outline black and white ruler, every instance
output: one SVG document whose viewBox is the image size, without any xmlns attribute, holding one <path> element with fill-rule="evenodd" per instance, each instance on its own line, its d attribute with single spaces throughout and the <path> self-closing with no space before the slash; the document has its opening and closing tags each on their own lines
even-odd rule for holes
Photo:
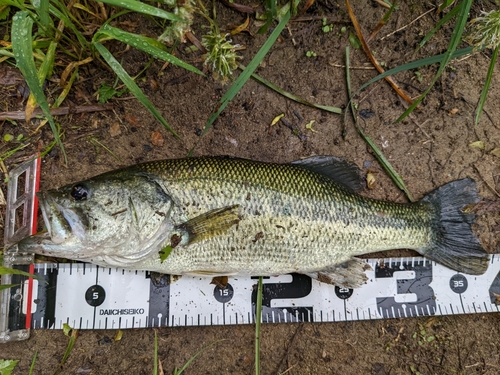
<svg viewBox="0 0 500 375">
<path fill-rule="evenodd" d="M 16 275 L 2 279 L 2 283 L 17 284 L 0 295 L 0 342 L 27 338 L 30 329 L 61 329 L 64 323 L 79 329 L 102 329 L 183 326 L 249 324 L 255 322 L 256 290 L 257 278 L 231 277 L 225 290 L 213 285 L 208 278 L 190 277 L 174 277 L 146 272 L 106 268 L 82 263 L 60 264 L 32 263 L 28 255 L 6 253 L 5 258 L 6 265 L 38 275 L 37 279 Z M 304 322 L 327 322 L 491 312 L 499 312 L 500 292 L 500 256 L 491 255 L 488 271 L 482 276 L 463 275 L 423 258 L 373 259 L 366 260 L 372 269 L 366 272 L 369 282 L 359 289 L 344 289 L 320 283 L 304 275 L 295 274 L 264 278 L 262 321 L 275 323 Z"/>
</svg>

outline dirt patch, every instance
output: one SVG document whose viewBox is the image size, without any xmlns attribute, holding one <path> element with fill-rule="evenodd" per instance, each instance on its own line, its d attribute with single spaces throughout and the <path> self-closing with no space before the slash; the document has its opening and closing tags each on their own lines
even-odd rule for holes
<svg viewBox="0 0 500 375">
<path fill-rule="evenodd" d="M 185 157 L 193 146 L 195 155 L 229 155 L 266 161 L 287 162 L 312 155 L 336 155 L 353 161 L 366 172 L 370 169 L 376 176 L 376 188 L 362 193 L 375 198 L 405 202 L 405 197 L 386 175 L 348 120 L 346 140 L 341 135 L 343 117 L 319 111 L 288 100 L 253 81 L 248 82 L 204 137 L 199 136 L 209 115 L 227 88 L 210 77 L 204 78 L 171 66 L 161 71 L 162 63 L 154 62 L 146 72 L 146 79 L 140 83 L 150 99 L 180 136 L 180 141 L 165 130 L 133 99 L 126 97 L 112 101 L 113 111 L 74 115 L 58 118 L 63 128 L 69 167 L 63 165 L 61 155 L 55 150 L 43 159 L 41 188 L 48 188 L 83 179 L 102 172 L 148 160 Z M 500 366 L 498 314 L 475 315 L 321 324 L 266 324 L 262 330 L 262 374 L 315 374 L 319 373 L 352 374 L 498 374 Z M 500 159 L 489 152 L 500 145 L 500 80 L 495 74 L 480 124 L 474 127 L 474 112 L 490 60 L 487 52 L 452 62 L 418 111 L 401 123 L 394 122 L 406 106 L 385 82 L 379 82 L 361 93 L 359 107 L 366 115 L 360 118 L 363 128 L 381 148 L 416 198 L 445 183 L 463 177 L 476 179 L 482 198 L 494 200 L 500 189 Z M 310 101 L 326 105 L 345 106 L 347 102 L 345 85 L 344 54 L 351 28 L 344 4 L 327 1 L 317 3 L 306 15 L 310 20 L 291 22 L 257 71 L 259 75 Z M 180 367 L 202 348 L 219 339 L 226 340 L 201 354 L 185 374 L 248 374 L 253 372 L 254 327 L 249 326 L 158 328 L 160 358 L 166 373 Z M 113 342 L 114 331 L 82 331 L 62 373 L 73 374 L 151 373 L 153 366 L 153 330 L 126 330 L 121 341 Z M 419 2 L 403 2 L 370 47 L 389 68 L 418 58 L 443 52 L 453 29 L 446 27 L 414 57 L 414 50 L 424 34 L 434 26 L 437 19 L 433 12 L 393 35 L 382 37 L 409 23 L 429 9 Z M 64 354 L 67 338 L 59 331 L 35 331 L 28 341 L 1 346 L 0 358 L 22 359 L 15 373 L 26 374 L 34 352 L 39 351 L 35 373 L 51 374 Z M 112 84 L 113 79 L 107 71 L 93 67 L 82 68 L 75 91 L 69 99 L 71 105 L 82 105 L 93 101 L 93 95 L 103 79 Z M 482 243 L 489 252 L 499 252 L 499 212 L 485 212 L 480 215 L 476 228 Z M 395 79 L 414 98 L 426 88 L 437 68 L 433 66 L 401 74 Z M 362 51 L 351 48 L 352 84 L 356 89 L 375 75 Z M 354 11 L 367 35 L 383 16 L 385 10 L 370 3 L 354 1 Z M 241 34 L 232 38 L 247 48 L 239 53 L 246 65 L 268 36 Z M 52 137 L 46 125 L 34 138 L 31 146 L 17 153 L 5 163 L 9 169 L 35 151 L 38 143 L 48 144 Z M 138 73 L 147 63 L 146 55 L 129 49 L 119 56 L 131 75 Z M 2 123 L 1 134 L 31 134 L 40 123 L 36 120 L 29 124 Z M 221 26 L 243 22 L 246 17 L 217 4 L 217 12 Z M 23 102 L 3 91 L 1 110 L 22 109 Z M 281 123 L 271 126 L 272 119 L 280 113 L 305 136 L 300 137 Z M 180 57 L 201 68 L 201 55 L 188 54 L 181 45 L 176 51 Z M 331 33 L 323 33 L 321 16 L 334 25 Z M 160 132 L 165 143 L 157 142 L 152 142 L 152 132 Z M 474 141 L 484 141 L 485 149 L 469 147 Z M 116 158 L 96 143 L 94 139 L 109 148 Z M 198 23 L 195 28 L 196 35 L 203 35 Z M 307 51 L 314 51 L 317 57 L 306 57 Z M 313 119 L 313 131 L 304 127 Z M 478 14 L 480 4 L 476 4 L 472 14 Z M 115 45 L 113 53 L 123 47 Z M 340 32 L 347 25 L 347 33 Z"/>
</svg>

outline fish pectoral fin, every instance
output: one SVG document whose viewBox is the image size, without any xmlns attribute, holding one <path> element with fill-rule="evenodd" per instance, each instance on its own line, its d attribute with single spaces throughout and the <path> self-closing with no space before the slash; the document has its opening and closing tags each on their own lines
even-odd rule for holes
<svg viewBox="0 0 500 375">
<path fill-rule="evenodd" d="M 346 262 L 332 266 L 317 272 L 306 273 L 304 274 L 318 281 L 344 288 L 354 289 L 360 287 L 367 282 L 368 278 L 365 272 L 371 269 L 371 266 L 363 260 L 357 258 L 353 258 Z"/>
<path fill-rule="evenodd" d="M 331 156 L 316 156 L 292 162 L 291 164 L 300 166 L 304 168 L 323 175 L 347 187 L 356 192 L 362 190 L 363 181 L 360 169 L 355 165 L 343 159 Z"/>
<path fill-rule="evenodd" d="M 215 237 L 223 234 L 233 226 L 239 223 L 241 219 L 238 214 L 238 209 L 239 205 L 235 205 L 212 210 L 198 216 L 178 226 L 177 229 L 182 232 L 186 232 L 188 236 L 187 244 Z"/>
</svg>

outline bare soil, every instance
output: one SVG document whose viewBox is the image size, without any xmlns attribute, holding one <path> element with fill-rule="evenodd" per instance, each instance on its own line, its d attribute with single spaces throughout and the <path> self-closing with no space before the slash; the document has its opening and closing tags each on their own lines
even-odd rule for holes
<svg viewBox="0 0 500 375">
<path fill-rule="evenodd" d="M 366 173 L 371 170 L 376 178 L 375 188 L 362 193 L 379 199 L 406 202 L 405 196 L 386 175 L 348 117 L 346 139 L 342 137 L 343 117 L 307 107 L 289 100 L 252 80 L 247 83 L 205 136 L 199 137 L 210 113 L 228 87 L 210 77 L 205 78 L 156 61 L 144 73 L 140 86 L 179 135 L 180 139 L 173 137 L 130 95 L 111 100 L 113 111 L 60 116 L 69 166 L 64 165 L 61 154 L 55 149 L 43 159 L 41 189 L 53 187 L 83 179 L 102 172 L 144 161 L 167 158 L 185 157 L 194 145 L 194 155 L 229 155 L 266 161 L 288 162 L 312 155 L 336 155 L 353 161 Z M 498 314 L 474 315 L 333 323 L 265 324 L 262 328 L 262 374 L 376 374 L 498 374 L 500 370 L 500 323 Z M 366 112 L 359 120 L 366 133 L 377 143 L 416 198 L 447 182 L 467 176 L 476 179 L 483 199 L 496 200 L 500 191 L 500 158 L 489 153 L 500 145 L 500 76 L 495 73 L 481 122 L 474 127 L 474 112 L 490 60 L 489 51 L 452 62 L 418 110 L 401 123 L 394 123 L 406 105 L 384 81 L 376 83 L 360 94 L 359 109 Z M 300 21 L 291 21 L 256 72 L 286 90 L 315 103 L 345 107 L 347 102 L 344 61 L 349 32 L 354 32 L 343 3 L 327 0 L 315 4 Z M 219 339 L 226 339 L 200 355 L 184 374 L 250 374 L 254 372 L 254 326 L 218 326 L 158 329 L 160 361 L 166 374 L 180 367 L 202 348 Z M 62 374 L 152 374 L 154 333 L 152 329 L 125 330 L 120 341 L 105 340 L 116 335 L 112 330 L 81 331 Z M 404 1 L 370 45 L 377 58 L 391 68 L 412 60 L 444 52 L 453 28 L 447 25 L 415 56 L 415 49 L 425 33 L 432 29 L 439 17 L 431 12 L 400 31 L 395 32 L 431 8 L 431 3 Z M 61 331 L 37 330 L 29 340 L 0 346 L 0 359 L 21 359 L 14 374 L 27 374 L 34 352 L 39 351 L 34 374 L 52 374 L 63 356 L 68 339 Z M 102 82 L 113 83 L 114 77 L 100 65 L 81 67 L 78 81 L 66 105 L 73 106 L 95 104 L 94 94 Z M 33 134 L 40 120 L 27 123 L 1 123 L 0 134 L 32 135 L 32 144 L 5 161 L 8 170 L 53 139 L 48 126 Z M 500 217 L 497 211 L 480 214 L 476 229 L 481 241 L 490 253 L 500 253 L 499 235 Z M 432 66 L 395 76 L 403 89 L 415 98 L 426 89 L 438 67 Z M 354 10 L 364 32 L 368 36 L 386 11 L 373 2 L 353 1 Z M 147 65 L 148 58 L 142 53 L 115 43 L 108 45 L 132 76 L 138 73 Z M 363 52 L 351 47 L 352 84 L 355 89 L 376 75 Z M 269 35 L 241 33 L 231 38 L 247 49 L 240 51 L 242 64 L 247 64 Z M 218 22 L 224 31 L 230 24 L 242 24 L 246 17 L 217 3 Z M 10 90 L 2 90 L 0 110 L 21 110 L 24 102 Z M 133 32 L 155 36 L 157 26 L 131 18 Z M 185 44 L 175 50 L 179 57 L 201 68 L 201 53 L 187 53 Z M 281 123 L 271 126 L 272 119 L 281 113 L 299 131 L 293 131 Z M 431 342 L 419 342 L 413 335 L 423 329 L 436 338 Z M 324 33 L 321 29 L 323 16 L 334 25 L 332 32 Z M 152 143 L 152 132 L 160 132 L 165 142 L 161 145 Z M 477 16 L 486 2 L 475 2 L 471 16 Z M 58 86 L 49 83 L 47 91 L 50 96 L 58 95 Z M 193 31 L 201 39 L 201 20 L 197 20 Z M 470 147 L 476 141 L 484 141 L 484 149 Z M 96 139 L 117 157 L 91 142 Z M 306 51 L 314 51 L 317 57 L 306 57 Z M 313 119 L 313 131 L 304 127 Z M 2 143 L 2 151 L 12 146 Z"/>
</svg>

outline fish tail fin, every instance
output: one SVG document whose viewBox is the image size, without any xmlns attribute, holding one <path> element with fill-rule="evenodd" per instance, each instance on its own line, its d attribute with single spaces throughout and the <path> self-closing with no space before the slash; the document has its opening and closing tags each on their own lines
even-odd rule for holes
<svg viewBox="0 0 500 375">
<path fill-rule="evenodd" d="M 489 258 L 470 226 L 475 221 L 475 215 L 465 212 L 466 206 L 477 203 L 479 200 L 474 179 L 467 178 L 451 182 L 433 191 L 424 197 L 421 201 L 430 203 L 436 209 L 436 216 L 433 227 L 435 232 L 432 244 L 427 248 L 422 250 L 422 254 L 426 257 L 459 272 L 476 275 L 483 274 L 488 267 Z"/>
</svg>

